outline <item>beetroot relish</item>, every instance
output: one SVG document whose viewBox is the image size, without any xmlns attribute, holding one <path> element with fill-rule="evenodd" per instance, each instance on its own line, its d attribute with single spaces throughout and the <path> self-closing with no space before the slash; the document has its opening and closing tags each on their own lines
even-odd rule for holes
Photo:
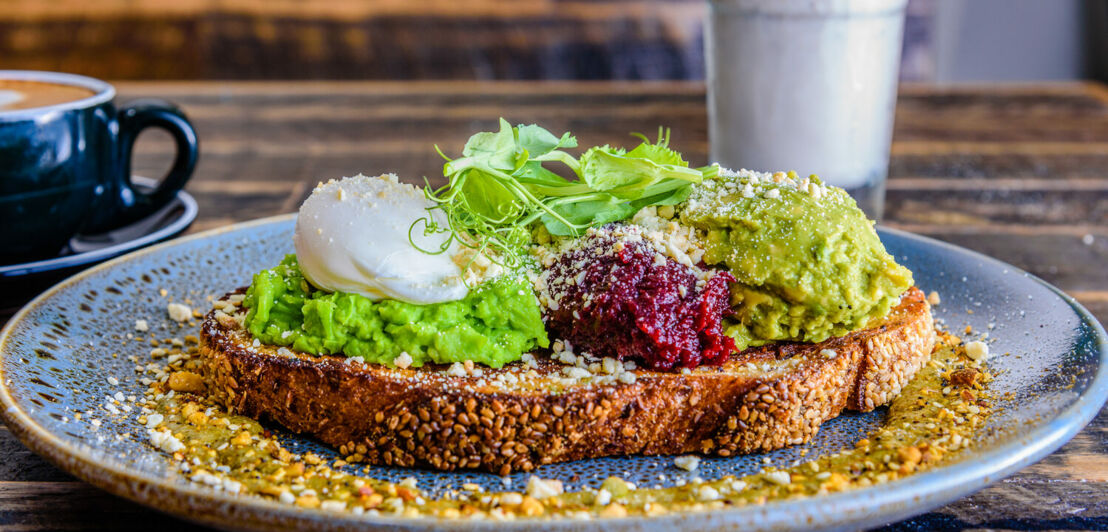
<svg viewBox="0 0 1108 532">
<path fill-rule="evenodd" d="M 722 318 L 730 314 L 729 285 L 736 280 L 729 272 L 715 272 L 698 287 L 699 278 L 693 270 L 667 257 L 663 261 L 651 246 L 639 240 L 626 241 L 600 232 L 585 237 L 582 247 L 562 253 L 550 269 L 549 284 L 558 304 L 547 312 L 547 326 L 555 334 L 594 356 L 634 359 L 649 369 L 664 370 L 710 364 L 721 364 L 735 349 L 734 340 L 722 333 Z"/>
</svg>

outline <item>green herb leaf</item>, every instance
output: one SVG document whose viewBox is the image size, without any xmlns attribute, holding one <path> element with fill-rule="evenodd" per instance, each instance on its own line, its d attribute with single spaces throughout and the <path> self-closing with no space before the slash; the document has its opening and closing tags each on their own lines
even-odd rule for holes
<svg viewBox="0 0 1108 532">
<path fill-rule="evenodd" d="M 464 166 L 484 164 L 496 169 L 510 171 L 515 169 L 519 158 L 514 130 L 506 120 L 500 119 L 500 132 L 484 132 L 473 135 L 467 142 L 463 150 L 464 159 L 448 162 L 443 173 L 448 175 L 462 169 Z M 454 164 L 456 168 L 449 168 Z"/>
<path fill-rule="evenodd" d="M 641 207 L 637 208 L 625 201 L 610 195 L 599 195 L 598 199 L 569 203 L 554 208 L 563 218 L 572 222 L 575 226 L 570 226 L 547 215 L 542 216 L 542 221 L 550 234 L 557 236 L 575 236 L 579 234 L 575 227 L 593 227 L 628 218 L 634 215 Z"/>
<path fill-rule="evenodd" d="M 642 197 L 644 191 L 653 185 L 669 182 L 679 186 L 682 182 L 689 183 L 699 182 L 703 176 L 700 171 L 670 164 L 659 164 L 649 159 L 641 157 L 632 157 L 629 153 L 625 155 L 617 155 L 602 147 L 589 149 L 582 158 L 582 177 L 594 190 L 605 191 L 620 198 L 632 200 Z"/>
<path fill-rule="evenodd" d="M 555 136 L 547 130 L 536 125 L 519 125 L 517 129 L 517 140 L 519 147 L 527 150 L 531 159 L 535 159 L 546 155 L 555 150 L 563 148 L 577 148 L 577 139 L 568 133 L 564 133 L 560 138 Z"/>
<path fill-rule="evenodd" d="M 628 218 L 645 206 L 674 204 L 685 200 L 691 192 L 691 186 L 717 167 L 691 169 L 681 155 L 668 147 L 669 132 L 660 128 L 657 142 L 652 143 L 641 134 L 642 143 L 629 152 L 619 148 L 605 146 L 589 148 L 579 161 L 563 149 L 578 147 L 576 139 L 568 133 L 558 136 L 537 125 L 512 126 L 501 118 L 499 131 L 477 133 L 468 140 L 459 159 L 448 160 L 444 167 L 444 175 L 450 183 L 436 191 L 427 186 L 425 193 L 445 215 L 449 227 L 439 227 L 430 215 L 413 224 L 410 233 L 423 221 L 425 231 L 451 231 L 452 241 L 477 249 L 514 266 L 520 259 L 533 223 L 542 223 L 552 235 L 575 236 L 585 229 Z M 544 165 L 561 162 L 576 176 L 576 180 L 567 179 Z M 424 251 L 441 254 L 448 247 L 444 245 L 441 249 Z"/>
</svg>

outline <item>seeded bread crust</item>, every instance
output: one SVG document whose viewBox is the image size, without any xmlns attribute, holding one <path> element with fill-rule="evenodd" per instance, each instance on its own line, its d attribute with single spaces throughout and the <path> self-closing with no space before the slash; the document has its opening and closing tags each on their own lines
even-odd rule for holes
<svg viewBox="0 0 1108 532">
<path fill-rule="evenodd" d="M 700 367 L 687 374 L 635 370 L 635 382 L 560 384 L 562 364 L 540 355 L 535 373 L 512 386 L 503 385 L 502 373 L 526 374 L 529 368 L 518 362 L 497 370 L 484 369 L 482 377 L 448 375 L 443 366 L 402 369 L 369 364 L 347 364 L 344 357 L 321 357 L 253 345 L 253 339 L 224 315 L 209 314 L 202 327 L 201 352 L 209 394 L 232 411 L 276 423 L 339 448 L 343 456 L 374 464 L 429 467 L 442 470 L 479 469 L 502 474 L 517 470 L 529 471 L 543 464 L 614 455 L 703 453 L 723 456 L 771 450 L 808 441 L 824 422 L 845 410 L 870 411 L 893 398 L 929 359 L 936 339 L 930 308 L 921 290 L 912 287 L 882 324 L 817 344 L 784 344 L 747 349 L 719 367 Z"/>
</svg>

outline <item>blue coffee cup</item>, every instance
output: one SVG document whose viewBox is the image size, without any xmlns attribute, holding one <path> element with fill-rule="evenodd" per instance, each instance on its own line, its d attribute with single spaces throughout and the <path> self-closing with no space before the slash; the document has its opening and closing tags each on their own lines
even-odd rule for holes
<svg viewBox="0 0 1108 532">
<path fill-rule="evenodd" d="M 0 265 L 47 258 L 58 254 L 73 235 L 103 232 L 135 222 L 170 202 L 190 177 L 198 158 L 198 140 L 193 126 L 177 107 L 162 100 L 138 100 L 116 108 L 114 87 L 103 81 L 79 75 L 49 72 L 0 70 Z M 154 190 L 138 189 L 131 180 L 132 147 L 140 132 L 151 126 L 168 131 L 176 143 L 176 155 L 171 169 Z M 48 105 L 32 106 L 38 95 L 56 89 L 63 94 L 67 89 L 78 98 L 59 102 L 42 99 Z M 30 103 L 22 108 L 9 102 L 25 97 Z"/>
</svg>

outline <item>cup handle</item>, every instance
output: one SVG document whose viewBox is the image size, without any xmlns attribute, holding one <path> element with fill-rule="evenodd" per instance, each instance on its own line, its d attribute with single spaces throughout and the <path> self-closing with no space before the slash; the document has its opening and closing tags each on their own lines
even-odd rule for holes
<svg viewBox="0 0 1108 532">
<path fill-rule="evenodd" d="M 199 149 L 197 135 L 192 125 L 182 111 L 167 101 L 155 99 L 144 99 L 131 102 L 118 112 L 119 133 L 118 140 L 121 177 L 119 193 L 122 209 L 121 217 L 126 224 L 147 216 L 168 203 L 185 184 L 191 175 L 198 159 Z M 143 192 L 135 187 L 132 181 L 131 166 L 132 151 L 135 141 L 141 132 L 148 127 L 158 127 L 170 133 L 176 142 L 176 155 L 172 167 L 155 190 L 148 192 Z"/>
</svg>

